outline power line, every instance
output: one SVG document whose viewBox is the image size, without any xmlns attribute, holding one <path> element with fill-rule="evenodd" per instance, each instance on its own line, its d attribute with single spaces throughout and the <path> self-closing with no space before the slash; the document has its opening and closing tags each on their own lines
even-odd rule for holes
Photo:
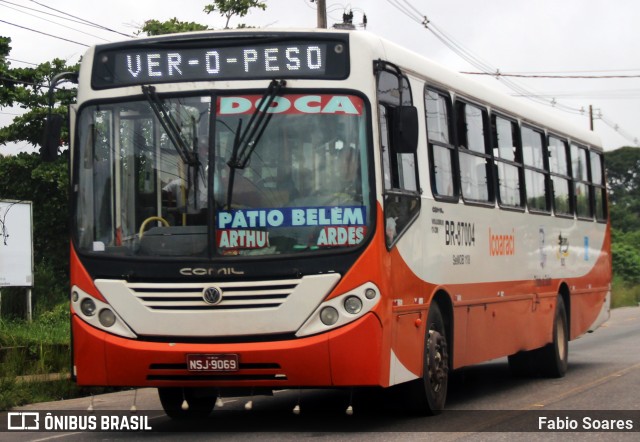
<svg viewBox="0 0 640 442">
<path fill-rule="evenodd" d="M 31 65 L 36 66 L 38 66 L 38 64 L 36 63 L 29 62 L 12 58 L 8 57 L 6 57 L 6 60 L 22 63 Z"/>
<path fill-rule="evenodd" d="M 15 11 L 47 22 L 59 26 L 63 27 L 67 29 L 87 35 L 105 41 L 109 41 L 106 39 L 98 36 L 94 34 L 88 33 L 72 27 L 38 16 L 12 7 L 5 4 L 1 5 L 6 8 L 11 9 Z"/>
<path fill-rule="evenodd" d="M 39 87 L 49 87 L 44 83 L 37 83 L 33 82 L 25 81 L 19 79 L 0 76 L 0 81 L 13 83 L 14 84 L 21 85 L 25 85 Z M 69 89 L 59 86 L 54 86 L 54 89 L 59 90 L 67 90 Z"/>
<path fill-rule="evenodd" d="M 69 18 L 61 15 L 53 14 L 49 12 L 38 9 L 33 8 L 15 3 L 7 0 L 0 0 L 1 3 L 9 4 L 15 6 L 28 10 L 36 12 L 57 18 L 59 18 L 87 26 L 91 26 L 86 23 L 82 21 Z"/>
<path fill-rule="evenodd" d="M 85 35 L 99 39 L 103 41 L 110 41 L 105 38 L 100 37 L 94 34 L 89 33 L 73 27 L 62 24 L 46 18 L 37 16 L 28 12 L 22 11 L 16 8 L 2 4 L 5 8 L 11 9 L 22 14 L 24 14 L 47 22 L 67 29 L 70 29 L 75 32 L 78 32 Z"/>
<path fill-rule="evenodd" d="M 34 0 L 29 0 L 33 3 L 46 8 L 57 12 L 73 18 L 79 20 L 85 24 L 101 29 L 121 35 L 129 38 L 133 38 L 133 36 L 128 34 L 123 33 L 107 27 L 103 25 L 95 23 L 77 16 L 68 13 L 58 9 L 52 7 Z"/>
<path fill-rule="evenodd" d="M 636 72 L 640 71 L 640 67 L 635 69 L 619 69 L 597 70 L 577 70 L 555 71 L 529 71 L 511 72 L 517 74 L 569 74 L 603 73 L 626 72 Z"/>
<path fill-rule="evenodd" d="M 493 76 L 519 95 L 542 104 L 549 105 L 565 112 L 580 115 L 586 114 L 584 108 L 577 108 L 565 105 L 557 102 L 555 97 L 550 100 L 543 99 L 541 94 L 533 93 L 520 85 L 514 82 L 508 77 L 521 75 L 504 75 L 500 73 L 499 69 L 494 68 L 488 63 L 479 58 L 440 29 L 423 14 L 406 0 L 388 0 L 386 1 L 397 9 L 411 20 L 421 25 L 428 30 L 447 47 L 467 62 L 481 71 L 476 75 L 488 75 Z M 619 125 L 608 122 L 607 124 L 613 128 L 621 135 L 637 144 L 637 138 L 631 136 L 620 128 Z M 627 78 L 637 78 L 637 76 L 629 77 Z"/>
<path fill-rule="evenodd" d="M 640 78 L 640 75 L 551 75 L 529 74 L 507 73 L 498 72 L 461 72 L 462 74 L 477 75 L 488 75 L 496 77 L 506 77 L 529 78 L 558 79 L 610 79 L 633 78 Z"/>
<path fill-rule="evenodd" d="M 622 99 L 636 99 L 640 98 L 640 89 L 627 89 L 629 90 L 619 89 L 621 90 L 578 91 L 554 92 L 534 95 L 539 98 L 553 99 L 554 98 L 579 99 L 587 99 L 589 98 L 617 100 Z M 533 95 L 525 95 L 514 93 L 510 96 L 525 98 L 532 96 Z"/>
<path fill-rule="evenodd" d="M 0 20 L 0 22 L 13 26 L 33 32 L 44 35 L 61 40 L 80 45 L 85 47 L 89 47 L 89 45 L 72 40 L 62 37 L 36 30 L 23 26 L 14 23 L 8 22 L 4 20 Z"/>
</svg>

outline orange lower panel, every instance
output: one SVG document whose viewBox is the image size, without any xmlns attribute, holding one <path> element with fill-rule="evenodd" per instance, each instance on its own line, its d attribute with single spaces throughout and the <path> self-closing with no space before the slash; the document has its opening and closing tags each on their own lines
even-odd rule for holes
<svg viewBox="0 0 640 442">
<path fill-rule="evenodd" d="M 73 317 L 74 355 L 78 385 L 85 385 L 153 387 L 164 386 L 239 387 L 317 387 L 381 385 L 381 371 L 389 372 L 387 367 L 383 368 L 380 345 L 382 332 L 378 319 L 370 313 L 358 321 L 328 333 L 294 340 L 269 342 L 224 344 L 162 343 L 138 341 L 107 334 L 88 325 L 75 316 Z M 233 353 L 239 355 L 240 371 L 226 373 L 208 373 L 187 371 L 186 354 Z"/>
</svg>

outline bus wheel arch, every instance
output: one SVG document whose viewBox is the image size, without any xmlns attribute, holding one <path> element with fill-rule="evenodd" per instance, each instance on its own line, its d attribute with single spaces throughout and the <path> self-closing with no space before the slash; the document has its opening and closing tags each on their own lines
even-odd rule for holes
<svg viewBox="0 0 640 442">
<path fill-rule="evenodd" d="M 402 400 L 406 409 L 413 414 L 420 415 L 433 415 L 438 414 L 443 410 L 446 400 L 449 375 L 451 364 L 452 310 L 452 306 L 448 296 L 445 292 L 438 292 L 433 297 L 429 306 L 425 330 L 422 377 L 402 385 Z"/>
</svg>

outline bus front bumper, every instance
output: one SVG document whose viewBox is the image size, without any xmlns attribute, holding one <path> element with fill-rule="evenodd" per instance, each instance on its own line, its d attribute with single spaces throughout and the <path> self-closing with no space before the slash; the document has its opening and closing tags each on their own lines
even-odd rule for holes
<svg viewBox="0 0 640 442">
<path fill-rule="evenodd" d="M 74 315 L 72 320 L 73 334 L 73 368 L 78 385 L 105 386 L 154 387 L 273 388 L 363 386 L 385 386 L 385 378 L 388 382 L 388 367 L 383 363 L 382 350 L 382 328 L 377 316 L 370 313 L 352 323 L 326 333 L 293 340 L 219 344 L 168 342 L 151 342 L 125 338 L 109 334 L 92 327 Z M 229 354 L 238 355 L 239 369 L 235 371 L 188 371 L 187 366 L 187 355 L 202 355 L 206 354 L 224 355 Z"/>
</svg>

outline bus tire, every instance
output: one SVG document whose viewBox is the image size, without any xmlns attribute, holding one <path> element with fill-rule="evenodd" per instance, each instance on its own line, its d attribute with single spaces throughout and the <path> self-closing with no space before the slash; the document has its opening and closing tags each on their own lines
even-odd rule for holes
<svg viewBox="0 0 640 442">
<path fill-rule="evenodd" d="M 569 333 L 567 315 L 565 305 L 562 296 L 558 296 L 556 305 L 553 330 L 553 341 L 549 344 L 539 349 L 536 360 L 541 374 L 546 377 L 559 378 L 564 376 L 567 370 L 568 364 L 568 339 Z"/>
<path fill-rule="evenodd" d="M 444 408 L 447 392 L 449 369 L 448 344 L 445 325 L 441 311 L 437 303 L 433 302 L 429 310 L 425 335 L 425 344 L 423 362 L 423 377 L 407 384 L 403 400 L 408 411 L 413 414 L 425 416 L 439 414 Z"/>
<path fill-rule="evenodd" d="M 508 356 L 508 362 L 509 368 L 512 374 L 517 377 L 529 377 L 534 375 L 536 371 L 534 354 L 534 351 L 522 351 L 515 354 Z"/>
<path fill-rule="evenodd" d="M 203 419 L 210 415 L 215 405 L 215 397 L 206 396 L 202 397 L 197 396 L 193 389 L 185 388 L 178 388 L 167 387 L 163 388 L 158 388 L 158 392 L 161 404 L 165 412 L 172 420 Z M 185 399 L 188 405 L 188 409 L 184 410 L 182 406 Z"/>
</svg>

